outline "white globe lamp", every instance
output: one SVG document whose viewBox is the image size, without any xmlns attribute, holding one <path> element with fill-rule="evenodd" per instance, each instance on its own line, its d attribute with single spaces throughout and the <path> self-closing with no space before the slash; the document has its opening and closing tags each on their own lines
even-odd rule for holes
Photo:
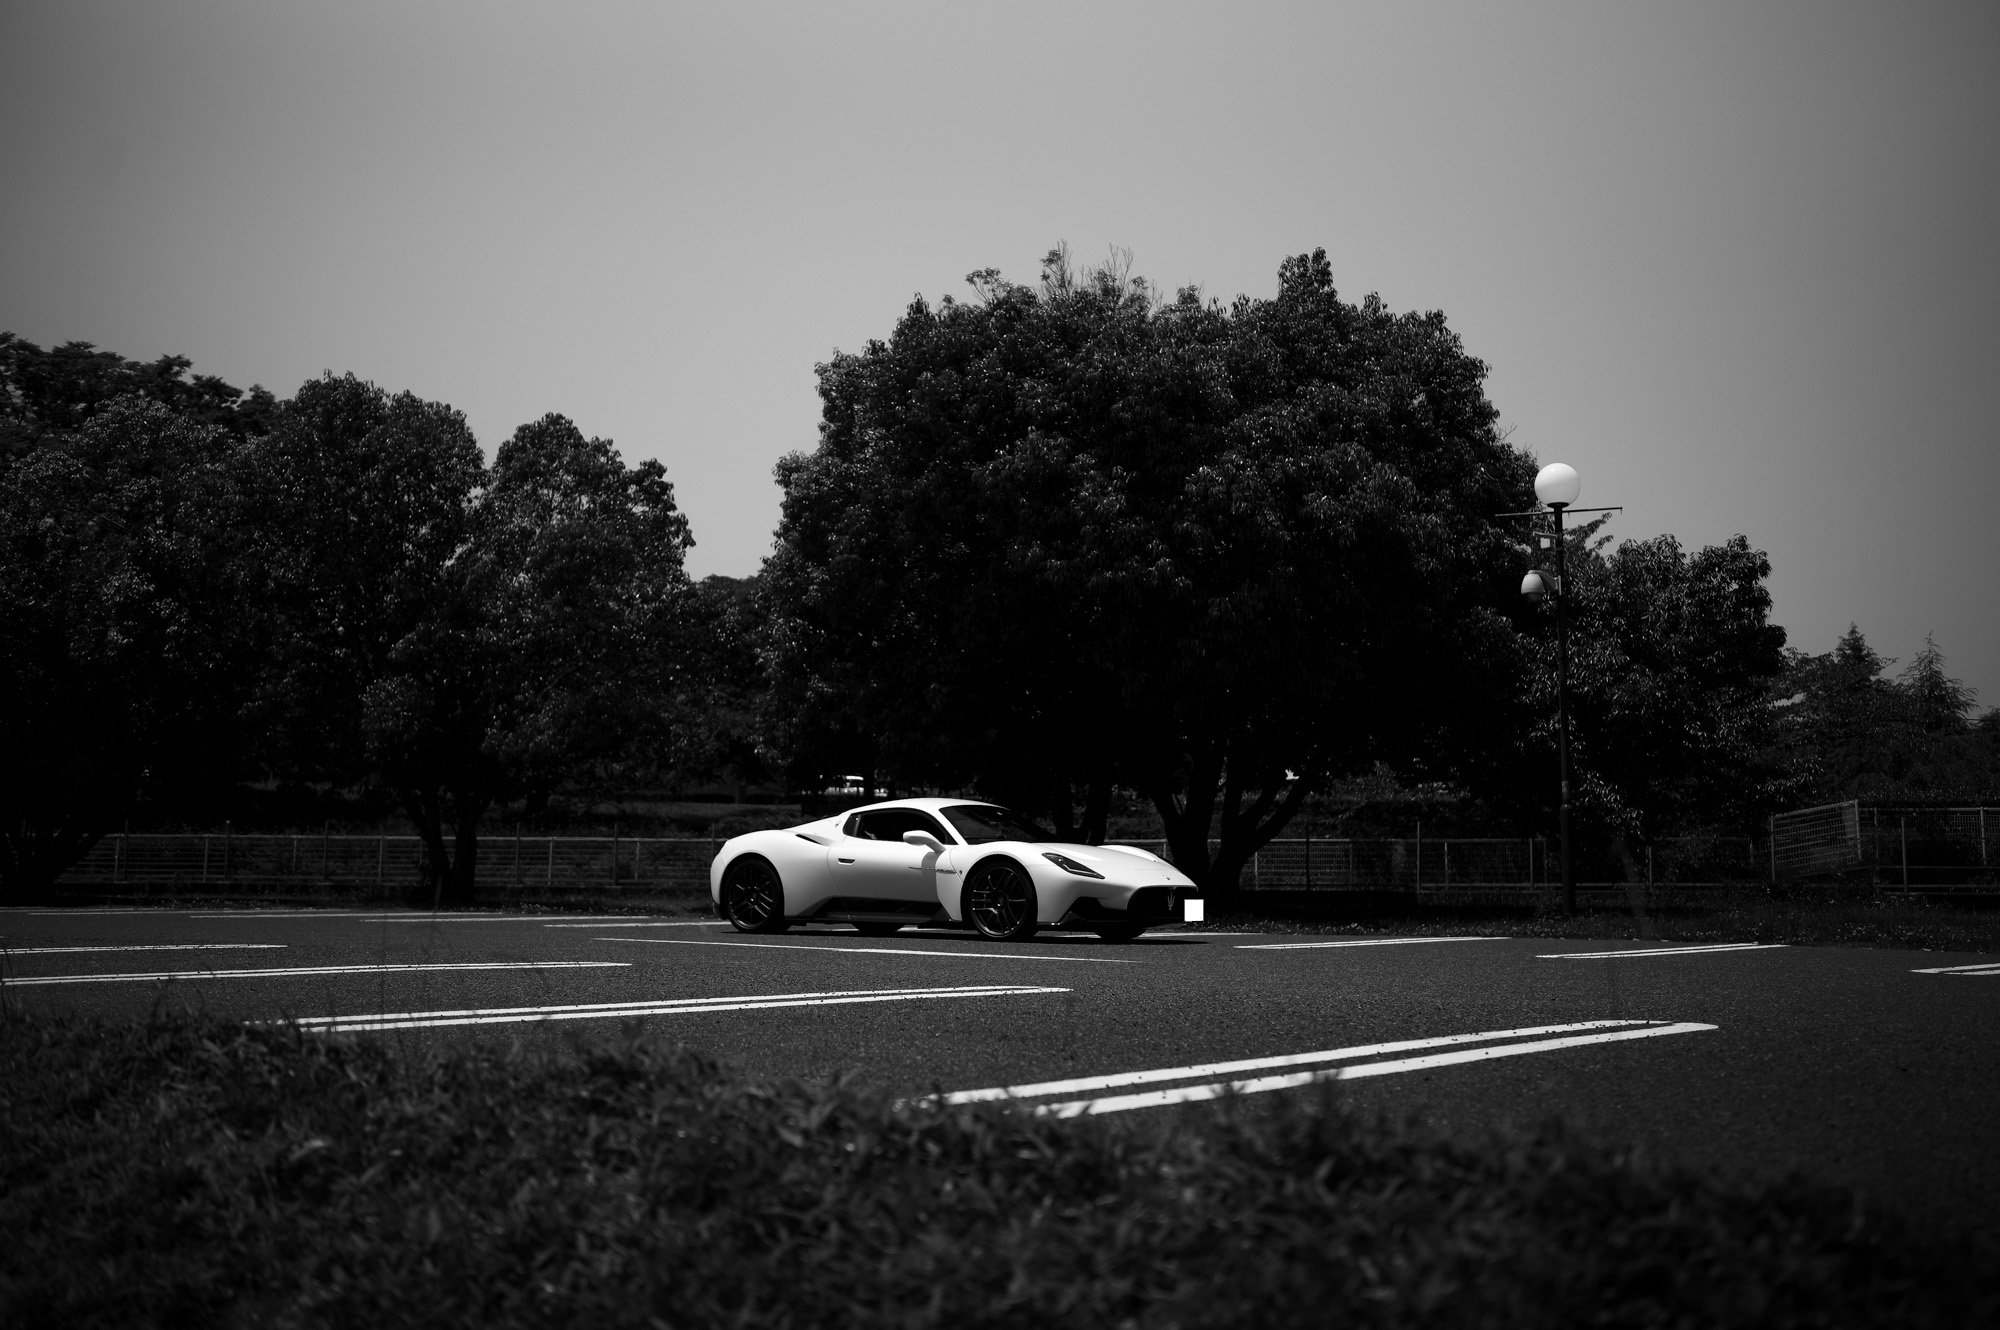
<svg viewBox="0 0 2000 1330">
<path fill-rule="evenodd" d="M 1547 593 L 1547 584 L 1540 570 L 1532 569 L 1524 576 L 1521 585 L 1521 595 L 1531 602 L 1540 602 Z"/>
<path fill-rule="evenodd" d="M 1545 466 L 1538 472 L 1534 485 L 1538 498 L 1549 508 L 1560 510 L 1574 505 L 1580 495 L 1580 477 L 1574 468 L 1564 463 L 1552 463 Z"/>
</svg>

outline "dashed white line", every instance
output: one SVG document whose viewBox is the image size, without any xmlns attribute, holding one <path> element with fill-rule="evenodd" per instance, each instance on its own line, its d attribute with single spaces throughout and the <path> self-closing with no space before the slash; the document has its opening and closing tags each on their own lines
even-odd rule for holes
<svg viewBox="0 0 2000 1330">
<path fill-rule="evenodd" d="M 601 921 L 594 923 L 548 923 L 544 927 L 560 929 L 614 928 L 667 928 L 686 927 L 717 928 L 729 926 L 722 920 L 698 920 L 694 921 L 676 920 L 672 921 L 639 921 L 631 922 Z"/>
<path fill-rule="evenodd" d="M 1218 1080 L 1129 1094 L 1071 1099 L 1030 1105 L 1035 1114 L 1068 1118 L 1215 1099 L 1230 1094 L 1253 1094 L 1300 1087 L 1326 1081 L 1369 1078 L 1586 1046 L 1713 1030 L 1718 1027 L 1703 1023 L 1619 1019 L 1583 1022 L 1371 1044 L 1311 1053 L 1187 1066 L 950 1093 L 907 1101 L 940 1106 L 1000 1100 L 1026 1100 L 1173 1080 L 1186 1080 L 1315 1063 L 1348 1062 L 1392 1053 L 1469 1044 L 1487 1045 L 1419 1056 L 1236 1080 Z"/>
<path fill-rule="evenodd" d="M 1685 1022 L 1462 1050 L 1410 1058 L 1230 1082 L 1219 1082 L 1133 1094 L 1038 1105 L 1036 1114 L 1067 1118 L 1215 1099 L 1227 1094 L 1251 1094 L 1303 1087 L 1318 1082 L 1368 1078 L 1592 1045 L 1714 1030 L 1716 1025 Z"/>
<path fill-rule="evenodd" d="M 1592 952 L 1538 954 L 1537 959 L 1599 959 L 1633 957 L 1694 955 L 1785 948 L 1786 944 L 1737 943 L 1676 947 L 1662 947 Z"/>
<path fill-rule="evenodd" d="M 1136 964 L 1141 962 L 1119 958 L 987 952 L 975 950 L 951 951 L 893 947 L 864 947 L 807 945 L 671 938 L 604 937 L 593 941 L 656 944 L 763 948 L 818 954 L 869 954 L 952 957 L 957 958 L 1000 959 Z"/>
<path fill-rule="evenodd" d="M 147 944 L 80 946 L 36 947 L 17 948 L 0 946 L 0 955 L 21 955 L 156 951 L 286 949 L 288 944 L 270 943 L 184 943 L 180 944 Z"/>
<path fill-rule="evenodd" d="M 1071 991 L 1065 988 L 1023 985 L 976 985 L 939 988 L 911 988 L 837 991 L 617 1003 L 569 1004 L 530 1007 L 451 1010 L 305 1018 L 296 1022 L 301 1028 L 326 1033 L 361 1032 L 394 1029 L 693 1014 L 939 999 L 1053 994 Z"/>
<path fill-rule="evenodd" d="M 1184 1080 L 1320 1063 L 1348 1061 L 1394 1053 L 1510 1039 L 1662 1024 L 1636 1019 L 1591 1021 L 1375 1043 L 1321 1051 L 1112 1074 L 948 1093 L 936 1101 L 948 1105 L 1016 1098 L 1033 1098 L 1176 1080 Z"/>
<path fill-rule="evenodd" d="M 1506 939 L 1497 937 L 1441 936 L 1437 937 L 1375 938 L 1273 944 L 1238 944 L 1236 949 L 1281 950 L 1359 947 L 1501 940 Z"/>
<path fill-rule="evenodd" d="M 1916 969 L 1910 972 L 1920 974 L 1949 974 L 1964 977 L 2000 977 L 2000 962 L 1988 962 L 1978 965 Z"/>
<path fill-rule="evenodd" d="M 386 964 L 248 969 L 19 977 L 0 978 L 0 985 L 9 987 L 186 979 L 269 978 L 378 973 L 473 971 L 548 970 L 592 968 L 629 968 L 630 962 L 598 961 L 543 961 L 539 962 L 478 962 Z"/>
</svg>

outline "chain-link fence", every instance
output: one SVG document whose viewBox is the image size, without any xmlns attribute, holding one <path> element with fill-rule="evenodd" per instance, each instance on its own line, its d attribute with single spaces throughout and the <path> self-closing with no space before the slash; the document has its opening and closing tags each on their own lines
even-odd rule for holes
<svg viewBox="0 0 2000 1330">
<path fill-rule="evenodd" d="M 1888 889 L 1979 890 L 1993 887 L 2000 858 L 2000 808 L 1860 808 L 1838 804 L 1831 819 L 1818 809 L 1805 825 L 1823 848 L 1798 854 L 1775 819 L 1776 840 L 1735 835 L 1687 836 L 1628 846 L 1577 866 L 1580 886 L 1619 889 L 1638 883 L 1682 887 L 1753 883 L 1834 870 L 1832 866 L 1787 873 L 1785 864 L 1818 864 L 1829 841 L 1854 848 L 1840 851 L 1845 873 Z M 128 834 L 108 836 L 60 880 L 65 887 L 113 887 L 130 894 L 407 894 L 422 885 L 423 842 L 411 835 Z M 1543 838 L 1298 838 L 1274 839 L 1254 855 L 1240 876 L 1246 891 L 1538 892 L 1560 882 L 1559 850 Z M 478 841 L 477 879 L 481 889 L 504 892 L 705 892 L 718 838 L 527 836 L 502 833 Z M 1133 843 L 1172 859 L 1165 841 Z"/>
<path fill-rule="evenodd" d="M 60 879 L 63 885 L 117 886 L 148 893 L 205 890 L 286 893 L 330 890 L 392 894 L 420 886 L 424 851 L 420 837 L 406 835 L 214 834 L 121 834 L 107 837 Z M 650 890 L 707 890 L 709 865 L 722 842 L 709 838 L 583 837 L 516 836 L 482 836 L 477 847 L 477 879 L 484 888 L 634 888 Z"/>
</svg>

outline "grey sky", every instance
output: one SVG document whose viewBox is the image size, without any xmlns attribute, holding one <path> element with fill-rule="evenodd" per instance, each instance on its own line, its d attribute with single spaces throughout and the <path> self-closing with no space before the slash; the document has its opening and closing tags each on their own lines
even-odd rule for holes
<svg viewBox="0 0 2000 1330">
<path fill-rule="evenodd" d="M 1024 282 L 1058 239 L 1087 259 L 1116 243 L 1158 284 L 1269 295 L 1280 257 L 1324 245 L 1345 296 L 1377 291 L 1395 308 L 1441 308 L 1492 372 L 1489 391 L 1521 443 L 1584 474 L 1584 503 L 1624 503 L 1617 533 L 1707 543 L 1741 531 L 1772 554 L 1777 614 L 1798 647 L 1824 651 L 1852 619 L 1883 652 L 1908 659 L 1933 629 L 1954 671 L 2000 705 L 2000 434 L 1994 423 L 2000 289 L 2000 5 L 957 5 L 37 4 L 13 0 L 0 16 L 0 325 L 43 344 L 78 337 L 138 358 L 182 352 L 203 371 L 285 393 L 327 368 L 458 405 L 490 449 L 519 423 L 552 410 L 666 465 L 695 528 L 694 572 L 754 572 L 777 518 L 772 462 L 815 441 L 814 362 L 885 333 L 913 294 L 963 293 L 962 275 L 990 264 Z"/>
</svg>

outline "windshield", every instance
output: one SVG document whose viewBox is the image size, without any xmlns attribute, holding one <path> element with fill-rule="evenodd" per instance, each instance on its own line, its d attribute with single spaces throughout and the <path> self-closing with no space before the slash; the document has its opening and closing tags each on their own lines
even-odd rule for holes
<svg viewBox="0 0 2000 1330">
<path fill-rule="evenodd" d="M 968 844 L 975 845 L 1003 841 L 1017 841 L 1033 843 L 1054 842 L 1055 837 L 1021 816 L 1007 809 L 992 805 L 969 804 L 946 807 L 940 811 Z"/>
</svg>

